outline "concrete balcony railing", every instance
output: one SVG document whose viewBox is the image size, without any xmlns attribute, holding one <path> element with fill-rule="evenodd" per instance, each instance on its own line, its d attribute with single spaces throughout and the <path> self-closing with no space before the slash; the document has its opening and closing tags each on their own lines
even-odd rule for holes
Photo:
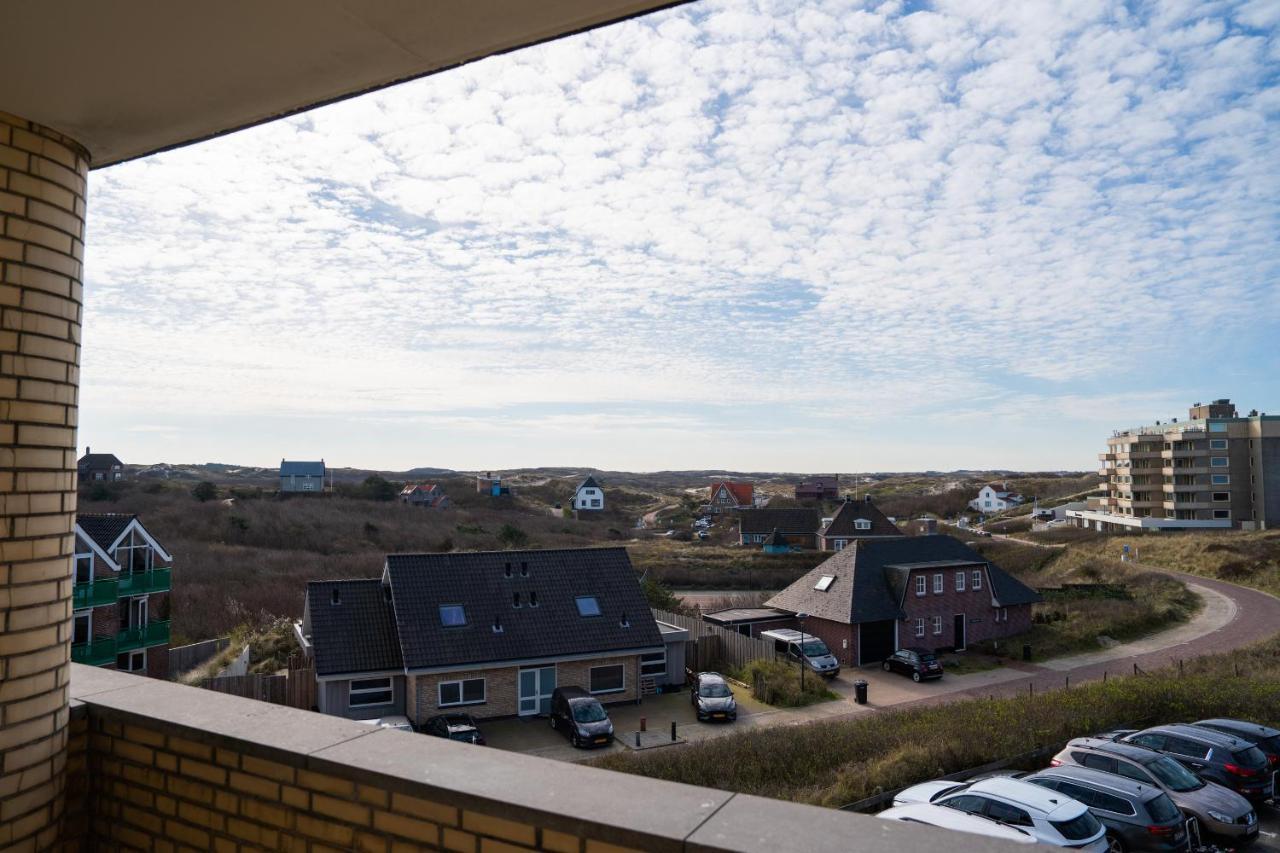
<svg viewBox="0 0 1280 853">
<path fill-rule="evenodd" d="M 73 609 L 81 609 L 112 604 L 116 601 L 119 595 L 118 582 L 116 578 L 97 578 L 92 583 L 76 584 L 73 588 L 72 593 Z"/>
<path fill-rule="evenodd" d="M 1205 466 L 1198 466 L 1194 465 L 1186 466 L 1166 466 L 1161 469 L 1163 476 L 1190 476 L 1201 475 L 1209 473 L 1209 468 Z"/>
<path fill-rule="evenodd" d="M 1161 451 L 1161 459 L 1180 459 L 1207 456 L 1208 452 L 1204 450 L 1184 449 L 1168 449 Z"/>
<path fill-rule="evenodd" d="M 1190 501 L 1176 500 L 1165 500 L 1162 504 L 1163 508 L 1170 510 L 1206 510 L 1214 507 L 1213 502 L 1194 500 Z"/>
<path fill-rule="evenodd" d="M 963 853 L 1014 848 L 984 838 L 844 812 L 656 780 L 414 734 L 373 728 L 348 720 L 101 669 L 72 666 L 72 716 L 68 763 L 68 848 L 79 840 L 99 847 L 233 849 L 238 845 L 276 849 L 401 849 L 607 851 L 846 851 L 925 853 L 944 849 Z"/>
</svg>

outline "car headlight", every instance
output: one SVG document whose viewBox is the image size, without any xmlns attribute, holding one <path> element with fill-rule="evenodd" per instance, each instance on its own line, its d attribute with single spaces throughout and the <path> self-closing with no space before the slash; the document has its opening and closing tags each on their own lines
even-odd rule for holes
<svg viewBox="0 0 1280 853">
<path fill-rule="evenodd" d="M 1234 818 L 1222 813 L 1208 808 L 1207 813 L 1212 819 L 1220 822 L 1229 824 L 1234 823 Z"/>
<path fill-rule="evenodd" d="M 736 700 L 730 698 L 727 704 L 727 708 L 730 710 L 736 710 Z"/>
</svg>

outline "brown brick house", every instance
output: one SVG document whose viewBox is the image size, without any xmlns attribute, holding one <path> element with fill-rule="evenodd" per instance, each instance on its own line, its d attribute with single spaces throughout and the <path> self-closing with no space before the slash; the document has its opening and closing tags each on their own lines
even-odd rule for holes
<svg viewBox="0 0 1280 853">
<path fill-rule="evenodd" d="M 839 496 L 839 475 L 816 475 L 808 477 L 795 486 L 794 496 L 797 501 L 819 501 L 836 500 Z"/>
<path fill-rule="evenodd" d="M 1031 605 L 1041 600 L 1040 595 L 958 540 L 945 535 L 857 540 L 764 603 L 766 607 L 805 615 L 802 629 L 821 638 L 845 667 L 878 662 L 899 648 L 910 646 L 962 649 L 975 642 L 1009 637 L 1027 630 L 1031 624 Z"/>
<path fill-rule="evenodd" d="M 761 546 L 775 533 L 790 547 L 809 549 L 816 548 L 820 518 L 817 511 L 811 508 L 743 509 L 739 514 L 739 544 Z"/>
<path fill-rule="evenodd" d="M 754 507 L 754 485 L 750 483 L 729 481 L 714 481 L 710 487 L 709 498 L 707 506 L 713 513 L 747 509 Z"/>
<path fill-rule="evenodd" d="M 72 593 L 72 659 L 77 662 L 165 678 L 169 677 L 168 652 L 170 638 L 169 603 L 172 558 L 133 514 L 78 514 L 75 525 L 75 557 Z"/>
<path fill-rule="evenodd" d="M 667 650 L 624 548 L 572 549 L 388 555 L 381 579 L 310 582 L 299 636 L 316 666 L 318 710 L 362 720 L 404 713 L 417 726 L 439 712 L 458 708 L 478 718 L 543 715 L 547 712 L 552 691 L 557 686 L 581 686 L 607 703 L 637 701 L 647 688 L 665 682 Z"/>
<path fill-rule="evenodd" d="M 899 537 L 905 535 L 873 502 L 870 495 L 860 499 L 850 498 L 841 504 L 832 518 L 818 533 L 818 544 L 821 550 L 838 551 L 857 540 L 876 538 Z"/>
</svg>

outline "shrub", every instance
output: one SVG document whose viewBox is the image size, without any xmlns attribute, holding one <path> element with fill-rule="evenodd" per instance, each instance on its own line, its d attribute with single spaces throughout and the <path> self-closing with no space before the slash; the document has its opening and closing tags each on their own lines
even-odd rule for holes
<svg viewBox="0 0 1280 853">
<path fill-rule="evenodd" d="M 529 538 L 527 533 L 517 526 L 509 523 L 503 524 L 497 535 L 498 542 L 506 548 L 518 548 L 526 544 Z"/>
<path fill-rule="evenodd" d="M 213 499 L 217 497 L 217 489 L 214 484 L 206 481 L 202 481 L 192 488 L 191 493 L 194 498 L 202 503 Z"/>
<path fill-rule="evenodd" d="M 751 685 L 753 696 L 766 704 L 784 707 L 800 707 L 839 697 L 829 690 L 821 677 L 812 673 L 806 673 L 802 681 L 800 665 L 776 660 L 758 660 L 750 662 L 739 674 L 739 679 Z"/>
</svg>

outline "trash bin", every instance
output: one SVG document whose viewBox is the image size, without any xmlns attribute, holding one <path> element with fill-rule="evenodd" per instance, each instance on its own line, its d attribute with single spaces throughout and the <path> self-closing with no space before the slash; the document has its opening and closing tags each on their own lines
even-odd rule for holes
<svg viewBox="0 0 1280 853">
<path fill-rule="evenodd" d="M 855 697 L 856 704 L 864 705 L 868 703 L 868 682 L 864 680 L 858 680 L 854 681 Z"/>
<path fill-rule="evenodd" d="M 1031 662 L 1032 658 L 1032 647 L 1028 644 L 1024 644 L 1022 648 L 1022 657 L 1023 661 Z"/>
</svg>

